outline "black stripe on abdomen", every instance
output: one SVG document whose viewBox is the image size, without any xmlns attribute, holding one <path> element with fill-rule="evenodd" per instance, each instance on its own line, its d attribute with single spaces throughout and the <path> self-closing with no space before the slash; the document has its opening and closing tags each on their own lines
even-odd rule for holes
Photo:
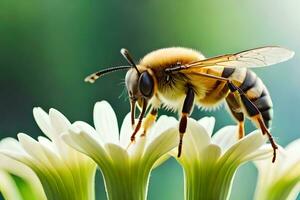
<svg viewBox="0 0 300 200">
<path fill-rule="evenodd" d="M 247 73 L 243 82 L 240 86 L 240 87 L 244 92 L 245 93 L 250 90 L 256 88 L 259 90 L 256 91 L 261 91 L 257 88 L 260 88 L 262 89 L 260 94 L 256 94 L 260 96 L 254 97 L 252 95 L 252 99 L 250 99 L 255 105 L 261 113 L 262 116 L 265 124 L 268 128 L 270 125 L 270 123 L 273 117 L 273 111 L 272 107 L 273 107 L 272 101 L 268 91 L 266 87 L 263 83 L 257 76 L 255 73 L 250 70 L 247 70 Z"/>
<path fill-rule="evenodd" d="M 234 68 L 226 68 L 226 66 L 223 70 L 222 75 L 220 75 L 224 78 L 227 78 L 233 74 L 235 70 Z"/>
<path fill-rule="evenodd" d="M 262 92 L 259 94 L 258 92 L 257 96 L 246 96 L 251 99 L 250 100 L 258 109 L 260 111 L 264 121 L 265 124 L 268 128 L 270 125 L 270 123 L 273 117 L 273 110 L 272 108 L 273 106 L 271 98 L 267 89 L 263 83 L 257 76 L 255 73 L 250 70 L 247 70 L 246 73 L 245 77 L 243 81 L 239 87 L 245 94 L 250 90 L 256 88 L 261 88 L 253 91 Z M 226 78 L 230 78 L 231 75 L 235 72 L 235 68 L 224 68 L 222 75 L 222 77 Z"/>
<path fill-rule="evenodd" d="M 247 70 L 245 78 L 241 85 L 239 86 L 240 88 L 241 89 L 246 93 L 248 90 L 254 87 L 257 81 L 257 75 L 253 72 L 249 70 Z"/>
<path fill-rule="evenodd" d="M 259 97 L 255 100 L 253 102 L 259 110 L 260 111 L 263 118 L 266 126 L 269 127 L 270 125 L 270 123 L 273 117 L 273 106 L 271 98 L 265 85 L 262 93 L 260 97 Z"/>
</svg>

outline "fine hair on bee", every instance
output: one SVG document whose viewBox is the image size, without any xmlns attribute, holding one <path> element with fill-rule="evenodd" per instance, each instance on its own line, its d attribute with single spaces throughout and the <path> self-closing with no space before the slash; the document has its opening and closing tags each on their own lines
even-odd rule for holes
<svg viewBox="0 0 300 200">
<path fill-rule="evenodd" d="M 133 128 L 133 132 L 131 138 L 131 142 L 133 142 L 138 131 L 142 129 L 142 136 L 146 135 L 148 130 L 155 121 L 160 108 L 167 108 L 178 112 L 180 116 L 179 125 L 179 134 L 178 157 L 181 157 L 183 137 L 186 130 L 189 116 L 193 110 L 194 105 L 207 109 L 213 108 L 224 102 L 226 103 L 233 118 L 237 123 L 237 137 L 240 139 L 244 137 L 244 126 L 245 118 L 250 119 L 253 124 L 262 131 L 262 134 L 267 136 L 273 149 L 273 157 L 272 162 L 275 162 L 276 156 L 277 145 L 268 129 L 273 116 L 273 106 L 271 98 L 267 88 L 262 81 L 250 68 L 263 67 L 279 63 L 287 60 L 293 57 L 294 52 L 288 49 L 278 46 L 265 46 L 231 54 L 227 54 L 209 58 L 205 58 L 200 52 L 188 48 L 178 47 L 174 47 L 159 49 L 151 52 L 144 56 L 137 65 L 127 49 L 121 49 L 121 53 L 130 65 L 128 66 L 118 66 L 105 69 L 92 74 L 85 79 L 86 82 L 94 83 L 101 76 L 115 71 L 126 70 L 125 83 L 130 101 L 131 121 Z M 137 122 L 135 120 L 135 111 L 137 105 L 140 110 Z"/>
</svg>

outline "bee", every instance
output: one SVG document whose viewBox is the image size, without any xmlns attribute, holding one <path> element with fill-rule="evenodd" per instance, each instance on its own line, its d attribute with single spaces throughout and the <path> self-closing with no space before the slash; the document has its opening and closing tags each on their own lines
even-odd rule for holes
<svg viewBox="0 0 300 200">
<path fill-rule="evenodd" d="M 92 83 L 101 76 L 108 73 L 121 70 L 127 70 L 125 81 L 131 105 L 131 122 L 134 129 L 131 138 L 131 142 L 133 142 L 138 131 L 143 128 L 143 136 L 155 121 L 158 113 L 158 109 L 162 107 L 178 112 L 180 116 L 179 127 L 179 134 L 178 157 L 181 155 L 183 138 L 187 125 L 187 119 L 193 110 L 194 105 L 205 108 L 212 108 L 224 102 L 228 105 L 229 111 L 237 123 L 238 127 L 238 131 L 237 135 L 239 139 L 244 138 L 244 124 L 245 118 L 250 119 L 257 128 L 261 129 L 263 135 L 267 135 L 270 143 L 273 149 L 273 155 L 272 162 L 275 162 L 277 145 L 268 129 L 273 116 L 272 101 L 267 88 L 262 81 L 250 68 L 269 66 L 275 64 L 285 61 L 293 57 L 294 53 L 293 51 L 277 46 L 266 46 L 236 53 L 217 56 L 216 57 L 206 58 L 199 52 L 192 49 L 180 47 L 174 47 L 159 49 L 151 52 L 144 56 L 137 65 L 127 49 L 121 49 L 121 53 L 130 65 L 128 66 L 118 66 L 105 69 L 92 74 L 85 79 L 86 82 Z M 135 113 L 136 105 L 138 105 L 140 112 L 136 126 L 135 123 Z"/>
</svg>

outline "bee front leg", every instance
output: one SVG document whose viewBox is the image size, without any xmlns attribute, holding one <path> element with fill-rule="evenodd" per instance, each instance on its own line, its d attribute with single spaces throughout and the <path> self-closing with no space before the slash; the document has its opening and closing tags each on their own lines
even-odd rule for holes
<svg viewBox="0 0 300 200">
<path fill-rule="evenodd" d="M 131 143 L 129 145 L 135 141 L 135 135 L 137 134 L 141 127 L 143 119 L 144 116 L 147 108 L 147 104 L 148 104 L 146 100 L 144 98 L 143 101 L 142 110 L 138 119 L 138 122 L 132 134 L 130 139 L 131 141 Z"/>
<path fill-rule="evenodd" d="M 186 132 L 187 124 L 187 118 L 191 112 L 194 102 L 194 97 L 195 95 L 193 89 L 190 87 L 189 86 L 187 93 L 187 94 L 185 98 L 182 110 L 181 117 L 179 125 L 179 132 L 180 136 L 179 138 L 178 153 L 177 157 L 179 157 L 181 156 L 182 148 L 182 144 L 184 133 Z"/>
<path fill-rule="evenodd" d="M 152 109 L 149 114 L 148 114 L 144 120 L 143 125 L 143 134 L 140 135 L 142 136 L 146 136 L 147 132 L 148 129 L 152 126 L 156 119 L 158 114 L 158 110 L 154 108 L 152 108 Z"/>
</svg>

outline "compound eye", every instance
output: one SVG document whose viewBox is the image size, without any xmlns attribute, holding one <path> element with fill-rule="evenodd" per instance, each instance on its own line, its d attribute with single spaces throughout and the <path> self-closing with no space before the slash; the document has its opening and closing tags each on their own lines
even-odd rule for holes
<svg viewBox="0 0 300 200">
<path fill-rule="evenodd" d="M 141 93 L 144 97 L 151 97 L 153 94 L 154 85 L 154 81 L 151 75 L 147 72 L 143 72 L 140 77 L 139 80 L 139 89 Z"/>
</svg>

